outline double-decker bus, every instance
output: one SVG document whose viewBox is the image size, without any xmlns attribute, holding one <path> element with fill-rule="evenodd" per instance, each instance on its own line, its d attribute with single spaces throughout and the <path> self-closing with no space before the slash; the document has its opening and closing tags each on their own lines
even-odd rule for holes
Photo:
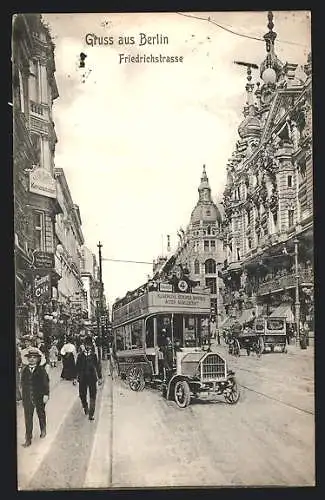
<svg viewBox="0 0 325 500">
<path fill-rule="evenodd" d="M 114 303 L 112 313 L 113 353 L 121 378 L 126 378 L 132 391 L 142 390 L 146 383 L 158 384 L 166 397 L 173 397 L 181 408 L 189 404 L 191 396 L 210 388 L 216 389 L 216 383 L 222 382 L 229 388 L 226 362 L 220 355 L 209 353 L 209 320 L 211 312 L 210 290 L 191 290 L 186 280 L 180 278 L 176 283 L 164 282 L 150 282 L 136 289 Z"/>
</svg>

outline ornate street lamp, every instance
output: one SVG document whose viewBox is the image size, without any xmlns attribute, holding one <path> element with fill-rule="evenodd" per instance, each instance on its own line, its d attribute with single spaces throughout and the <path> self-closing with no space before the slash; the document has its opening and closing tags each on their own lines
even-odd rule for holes
<svg viewBox="0 0 325 500">
<path fill-rule="evenodd" d="M 296 341 L 297 345 L 299 345 L 300 337 L 300 308 L 299 287 L 299 277 L 298 256 L 298 243 L 299 243 L 298 239 L 294 239 L 294 246 L 295 268 L 295 313 L 296 335 Z"/>
</svg>

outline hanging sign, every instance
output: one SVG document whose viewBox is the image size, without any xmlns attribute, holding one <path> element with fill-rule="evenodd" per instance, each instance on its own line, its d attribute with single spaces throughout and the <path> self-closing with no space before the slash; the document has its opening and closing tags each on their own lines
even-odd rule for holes
<svg viewBox="0 0 325 500">
<path fill-rule="evenodd" d="M 30 172 L 29 183 L 29 191 L 33 193 L 52 198 L 56 198 L 56 182 L 49 171 L 43 168 L 39 167 Z"/>
<path fill-rule="evenodd" d="M 46 276 L 38 278 L 36 278 L 34 282 L 35 298 L 40 300 L 44 300 L 49 299 L 51 295 L 50 276 L 51 275 L 46 275 Z"/>
<path fill-rule="evenodd" d="M 51 269 L 55 267 L 54 256 L 54 254 L 52 253 L 41 251 L 36 251 L 38 252 L 34 252 L 34 266 L 37 268 L 47 269 Z"/>
</svg>

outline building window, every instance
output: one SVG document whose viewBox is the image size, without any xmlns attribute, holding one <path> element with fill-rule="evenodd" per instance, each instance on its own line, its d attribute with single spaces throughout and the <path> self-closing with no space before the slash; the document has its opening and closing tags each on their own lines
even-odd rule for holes
<svg viewBox="0 0 325 500">
<path fill-rule="evenodd" d="M 292 187 L 292 175 L 288 175 L 287 178 L 287 185 L 288 187 Z"/>
<path fill-rule="evenodd" d="M 41 166 L 41 139 L 40 135 L 35 133 L 31 133 L 31 139 L 36 160 L 37 165 Z"/>
<path fill-rule="evenodd" d="M 216 294 L 216 278 L 207 278 L 205 279 L 206 287 L 209 287 L 212 294 Z"/>
<path fill-rule="evenodd" d="M 293 226 L 294 224 L 294 211 L 295 210 L 292 209 L 288 210 L 288 226 L 289 228 Z"/>
<path fill-rule="evenodd" d="M 210 235 L 211 233 L 211 228 L 209 225 L 207 229 L 207 234 Z"/>
<path fill-rule="evenodd" d="M 200 274 L 200 265 L 198 260 L 195 260 L 194 265 L 194 274 Z"/>
<path fill-rule="evenodd" d="M 305 161 L 301 161 L 299 164 L 299 184 L 302 184 L 306 178 L 306 163 Z"/>
<path fill-rule="evenodd" d="M 215 244 L 215 240 L 211 240 L 210 243 L 211 250 L 215 250 L 216 245 Z"/>
<path fill-rule="evenodd" d="M 36 61 L 31 61 L 30 66 L 30 99 L 36 103 L 40 103 L 40 89 L 39 80 L 40 82 L 39 73 L 39 66 L 38 61 L 34 60 Z"/>
<path fill-rule="evenodd" d="M 44 248 L 44 214 L 41 212 L 34 212 L 33 217 L 34 240 L 34 249 L 39 250 L 43 250 Z"/>
<path fill-rule="evenodd" d="M 216 273 L 216 263 L 214 259 L 207 259 L 205 263 L 205 273 L 207 274 Z"/>
<path fill-rule="evenodd" d="M 277 229 L 278 217 L 278 216 L 277 212 L 274 212 L 273 215 L 273 219 L 275 231 Z"/>
<path fill-rule="evenodd" d="M 237 255 L 237 260 L 240 261 L 240 249 L 238 246 L 236 251 Z"/>
<path fill-rule="evenodd" d="M 248 243 L 248 249 L 251 249 L 252 247 L 252 239 L 250 236 L 247 241 Z"/>
<path fill-rule="evenodd" d="M 209 251 L 209 241 L 205 240 L 204 241 L 204 251 Z"/>
</svg>

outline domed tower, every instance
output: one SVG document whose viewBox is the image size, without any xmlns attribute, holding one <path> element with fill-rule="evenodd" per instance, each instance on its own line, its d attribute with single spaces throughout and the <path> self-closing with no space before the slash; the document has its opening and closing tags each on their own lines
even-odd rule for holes
<svg viewBox="0 0 325 500">
<path fill-rule="evenodd" d="M 218 226 L 221 222 L 221 216 L 219 211 L 216 205 L 212 200 L 211 194 L 211 190 L 206 172 L 205 165 L 203 165 L 203 170 L 200 184 L 198 188 L 199 195 L 199 199 L 197 203 L 192 212 L 191 217 L 190 223 L 195 226 L 199 225 L 202 226 L 211 224 Z"/>
<path fill-rule="evenodd" d="M 212 199 L 210 185 L 204 164 L 200 183 L 198 188 L 199 198 L 191 214 L 190 222 L 184 237 L 181 242 L 178 252 L 177 262 L 187 266 L 190 272 L 191 279 L 199 283 L 202 288 L 210 287 L 211 291 L 211 303 L 214 316 L 216 312 L 220 315 L 223 310 L 222 305 L 219 301 L 219 287 L 223 286 L 222 280 L 218 279 L 218 271 L 223 263 L 225 258 L 224 255 L 223 242 L 221 238 L 221 227 L 222 217 L 219 209 Z"/>
</svg>

